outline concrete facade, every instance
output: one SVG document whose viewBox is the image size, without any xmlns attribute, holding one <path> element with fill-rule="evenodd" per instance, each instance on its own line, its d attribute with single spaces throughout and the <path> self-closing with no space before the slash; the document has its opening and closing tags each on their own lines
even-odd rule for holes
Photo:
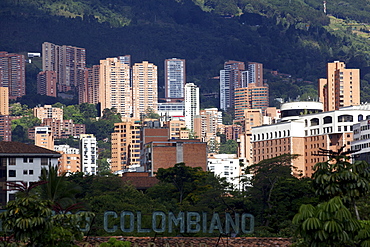
<svg viewBox="0 0 370 247">
<path fill-rule="evenodd" d="M 8 88 L 6 87 L 0 87 L 0 115 L 9 115 L 9 95 Z"/>
<path fill-rule="evenodd" d="M 57 97 L 57 75 L 55 71 L 41 71 L 37 76 L 37 93 L 42 95 L 46 95 L 52 97 Z"/>
<path fill-rule="evenodd" d="M 25 59 L 24 55 L 22 55 L 0 51 L 0 87 L 8 87 L 9 99 L 14 100 L 25 95 Z"/>
<path fill-rule="evenodd" d="M 318 88 L 320 102 L 324 102 L 324 111 L 330 111 L 337 110 L 342 107 L 360 105 L 360 74 L 359 69 L 346 69 L 344 62 L 335 61 L 332 63 L 327 63 L 327 78 L 323 78 L 319 79 L 318 83 L 319 89 Z"/>
<path fill-rule="evenodd" d="M 112 157 L 111 168 L 112 172 L 118 172 L 128 168 L 133 168 L 140 167 L 141 128 L 142 126 L 140 119 L 124 119 L 123 122 L 114 124 L 114 131 L 111 138 L 112 144 Z"/>
<path fill-rule="evenodd" d="M 57 84 L 58 92 L 66 92 L 70 90 L 77 90 L 80 84 L 84 84 L 84 70 L 86 66 L 86 50 L 83 48 L 65 45 L 58 45 L 48 42 L 44 42 L 42 45 L 42 53 L 43 71 L 55 71 L 57 75 Z"/>
<path fill-rule="evenodd" d="M 291 163 L 296 168 L 294 171 L 295 175 L 312 176 L 313 170 L 313 166 L 318 162 L 326 161 L 327 157 L 317 155 L 320 148 L 327 150 L 332 150 L 336 151 L 345 145 L 347 146 L 344 150 L 348 150 L 353 138 L 353 125 L 370 116 L 370 108 L 366 106 L 351 107 L 341 108 L 340 110 L 299 116 L 295 120 L 291 120 L 272 125 L 256 127 L 252 128 L 253 162 L 256 164 L 262 160 L 272 158 L 287 153 L 301 155 Z"/>
<path fill-rule="evenodd" d="M 47 126 L 39 126 L 35 127 L 35 145 L 41 147 L 51 150 L 54 150 L 54 137 L 52 132 L 51 127 Z"/>
<path fill-rule="evenodd" d="M 197 86 L 193 83 L 187 83 L 185 86 L 185 107 L 184 111 L 186 126 L 189 130 L 194 130 L 194 119 L 196 115 L 199 115 L 200 107 L 200 101 L 199 96 L 200 98 L 199 91 L 199 87 Z"/>
<path fill-rule="evenodd" d="M 92 134 L 81 134 L 80 137 L 80 146 L 79 144 L 80 152 L 81 172 L 82 172 L 86 175 L 96 175 L 98 166 L 97 161 L 98 157 L 97 150 L 98 150 L 97 141 L 94 135 Z"/>
<path fill-rule="evenodd" d="M 165 72 L 165 97 L 167 98 L 182 99 L 184 98 L 184 88 L 186 81 L 186 68 L 185 59 L 172 58 L 170 59 L 166 59 L 164 64 Z"/>
<path fill-rule="evenodd" d="M 105 108 L 106 109 L 116 108 L 118 113 L 120 113 L 122 117 L 131 117 L 132 111 L 132 101 L 131 76 L 130 67 L 127 63 L 123 63 L 117 58 L 107 58 L 104 60 L 100 60 L 99 81 L 99 102 L 101 105 L 101 114 Z"/>
<path fill-rule="evenodd" d="M 153 64 L 146 61 L 141 62 L 143 63 L 135 63 L 132 68 L 132 95 L 133 117 L 136 118 L 140 118 L 141 114 L 145 114 L 150 107 L 156 113 L 158 109 L 158 93 L 157 86 L 158 82 L 157 75 L 157 66 Z"/>
<path fill-rule="evenodd" d="M 174 166 L 175 164 L 183 162 L 188 166 L 193 167 L 201 167 L 205 172 L 207 167 L 207 144 L 198 140 L 194 139 L 188 140 L 170 140 L 166 142 L 155 141 L 145 144 L 143 148 L 143 165 L 146 171 L 150 172 L 152 176 L 160 168 L 169 168 Z"/>
</svg>

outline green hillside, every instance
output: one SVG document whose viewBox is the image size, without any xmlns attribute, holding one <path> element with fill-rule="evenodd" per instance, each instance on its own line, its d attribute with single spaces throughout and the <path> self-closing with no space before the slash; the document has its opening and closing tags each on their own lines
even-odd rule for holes
<svg viewBox="0 0 370 247">
<path fill-rule="evenodd" d="M 106 57 L 130 54 L 134 62 L 147 60 L 159 66 L 159 83 L 163 86 L 163 59 L 174 57 L 185 58 L 187 62 L 187 79 L 200 85 L 202 94 L 218 92 L 218 82 L 209 78 L 216 77 L 226 60 L 254 61 L 263 63 L 265 68 L 292 75 L 290 80 L 267 76 L 272 97 L 295 98 L 299 95 L 313 94 L 317 78 L 325 76 L 325 66 L 327 62 L 338 60 L 346 62 L 348 68 L 361 68 L 363 83 L 363 101 L 370 100 L 366 89 L 370 83 L 368 25 L 370 21 L 370 5 L 366 0 L 338 1 L 327 1 L 327 10 L 328 16 L 324 14 L 322 0 L 192 0 L 140 0 L 2 0 L 0 4 L 0 33 L 0 50 L 12 52 L 41 51 L 41 45 L 44 41 L 87 48 L 87 63 L 91 65 Z M 203 98 L 203 106 L 217 106 L 218 98 Z M 34 93 L 34 87 L 28 87 L 28 93 Z M 31 79 L 27 83 L 35 83 Z"/>
</svg>

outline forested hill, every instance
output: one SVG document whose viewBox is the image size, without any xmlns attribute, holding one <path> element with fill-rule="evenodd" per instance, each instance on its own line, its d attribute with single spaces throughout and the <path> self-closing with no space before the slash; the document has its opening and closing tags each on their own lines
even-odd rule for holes
<svg viewBox="0 0 370 247">
<path fill-rule="evenodd" d="M 208 79 L 217 76 L 225 60 L 255 61 L 263 63 L 264 67 L 310 81 L 316 82 L 317 78 L 325 76 L 325 66 L 327 62 L 337 60 L 345 61 L 348 68 L 360 68 L 363 73 L 363 88 L 367 89 L 370 76 L 368 72 L 369 61 L 368 21 L 370 24 L 370 6 L 367 0 L 355 0 L 347 1 L 327 0 L 327 16 L 323 10 L 323 2 L 318 0 L 141 0 L 1 0 L 0 4 L 0 50 L 12 52 L 41 51 L 41 45 L 44 41 L 87 48 L 87 61 L 89 65 L 98 64 L 100 59 L 112 56 L 131 54 L 134 62 L 147 60 L 159 66 L 159 83 L 163 85 L 163 59 L 174 57 L 185 58 L 187 62 L 187 79 L 200 85 L 203 93 L 219 91 L 217 81 Z M 280 87 L 278 82 L 270 81 L 270 88 L 274 97 L 295 97 L 303 92 L 304 84 L 291 86 L 292 92 Z"/>
</svg>

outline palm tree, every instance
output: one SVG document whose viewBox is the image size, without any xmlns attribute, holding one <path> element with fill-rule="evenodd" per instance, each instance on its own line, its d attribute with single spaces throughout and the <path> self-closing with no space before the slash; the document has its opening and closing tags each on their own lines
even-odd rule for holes
<svg viewBox="0 0 370 247">
<path fill-rule="evenodd" d="M 44 167 L 41 172 L 40 181 L 45 181 L 45 183 L 40 186 L 40 195 L 41 199 L 48 200 L 52 201 L 53 209 L 59 209 L 55 211 L 57 211 L 68 208 L 75 204 L 76 201 L 75 196 L 79 191 L 80 193 L 80 188 L 66 179 L 66 172 L 58 176 L 58 168 L 55 166 L 49 165 L 48 169 Z"/>
</svg>

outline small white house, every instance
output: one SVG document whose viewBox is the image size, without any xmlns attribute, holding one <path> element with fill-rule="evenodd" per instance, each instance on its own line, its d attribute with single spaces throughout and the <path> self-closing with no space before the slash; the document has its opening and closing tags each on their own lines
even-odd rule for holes
<svg viewBox="0 0 370 247">
<path fill-rule="evenodd" d="M 18 142 L 12 142 L 0 141 L 0 204 L 4 206 L 9 200 L 14 200 L 16 192 L 15 190 L 6 191 L 12 188 L 7 188 L 6 182 L 15 182 L 19 183 L 24 182 L 28 185 L 32 182 L 38 182 L 43 167 L 48 168 L 49 165 L 58 166 L 58 158 L 62 155 L 57 152 L 30 144 L 25 144 Z"/>
</svg>

